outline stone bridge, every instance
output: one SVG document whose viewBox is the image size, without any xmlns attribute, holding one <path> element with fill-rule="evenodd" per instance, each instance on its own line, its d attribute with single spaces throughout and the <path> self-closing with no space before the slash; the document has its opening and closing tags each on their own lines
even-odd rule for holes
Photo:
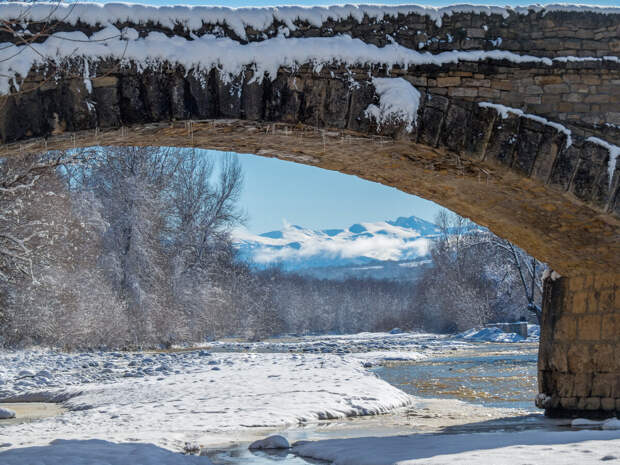
<svg viewBox="0 0 620 465">
<path fill-rule="evenodd" d="M 620 8 L 550 7 L 508 8 L 459 6 L 436 9 L 416 6 L 247 9 L 82 5 L 7 4 L 0 4 L 0 156 L 57 149 L 107 145 L 150 145 L 206 148 L 270 156 L 352 174 L 432 200 L 485 226 L 550 264 L 556 272 L 545 280 L 543 326 L 539 362 L 539 406 L 556 415 L 608 416 L 620 413 L 620 164 L 616 163 L 620 148 Z"/>
</svg>

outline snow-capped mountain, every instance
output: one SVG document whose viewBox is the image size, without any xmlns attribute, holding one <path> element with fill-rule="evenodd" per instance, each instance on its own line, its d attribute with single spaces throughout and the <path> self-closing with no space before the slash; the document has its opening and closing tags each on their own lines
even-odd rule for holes
<svg viewBox="0 0 620 465">
<path fill-rule="evenodd" d="M 277 265 L 286 270 L 328 278 L 342 278 L 354 275 L 393 278 L 411 274 L 419 266 L 428 263 L 428 253 L 430 242 L 439 231 L 435 225 L 412 215 L 411 217 L 400 217 L 394 221 L 374 222 L 367 222 L 355 224 L 346 229 L 313 230 L 286 223 L 282 229 L 257 235 L 244 230 L 238 230 L 235 234 L 235 242 L 243 259 L 258 267 L 266 267 Z"/>
</svg>

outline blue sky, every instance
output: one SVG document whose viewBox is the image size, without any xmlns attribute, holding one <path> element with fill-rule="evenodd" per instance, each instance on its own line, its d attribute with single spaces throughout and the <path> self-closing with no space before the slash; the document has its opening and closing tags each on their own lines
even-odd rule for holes
<svg viewBox="0 0 620 465">
<path fill-rule="evenodd" d="M 402 192 L 392 188 L 336 172 L 285 161 L 246 154 L 237 155 L 244 169 L 245 182 L 240 204 L 248 215 L 247 228 L 254 233 L 260 233 L 282 228 L 283 221 L 315 229 L 343 228 L 362 221 L 378 221 L 414 215 L 432 222 L 440 207 L 432 202 Z M 217 160 L 223 156 L 221 152 L 209 151 L 205 154 Z"/>
</svg>

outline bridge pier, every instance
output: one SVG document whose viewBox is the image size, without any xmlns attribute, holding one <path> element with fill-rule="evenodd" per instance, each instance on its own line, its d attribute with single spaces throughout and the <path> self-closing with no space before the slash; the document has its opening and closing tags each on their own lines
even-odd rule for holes
<svg viewBox="0 0 620 465">
<path fill-rule="evenodd" d="M 620 415 L 620 273 L 599 273 L 571 277 L 547 278 L 544 283 L 543 312 L 538 367 L 540 393 L 537 399 L 537 405 L 545 410 L 546 415 L 556 417 L 573 417 L 604 418 Z"/>
</svg>

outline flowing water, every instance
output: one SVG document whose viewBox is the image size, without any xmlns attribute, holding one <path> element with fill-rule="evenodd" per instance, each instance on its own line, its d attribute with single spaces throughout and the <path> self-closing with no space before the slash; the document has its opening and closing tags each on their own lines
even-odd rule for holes
<svg viewBox="0 0 620 465">
<path fill-rule="evenodd" d="M 471 350 L 460 351 L 455 354 L 407 364 L 397 363 L 375 368 L 374 372 L 381 378 L 402 390 L 417 397 L 430 398 L 451 398 L 493 407 L 517 408 L 536 411 L 533 400 L 537 392 L 537 347 L 532 344 L 520 344 L 516 350 L 512 343 L 507 348 L 505 344 L 480 344 Z"/>
</svg>

